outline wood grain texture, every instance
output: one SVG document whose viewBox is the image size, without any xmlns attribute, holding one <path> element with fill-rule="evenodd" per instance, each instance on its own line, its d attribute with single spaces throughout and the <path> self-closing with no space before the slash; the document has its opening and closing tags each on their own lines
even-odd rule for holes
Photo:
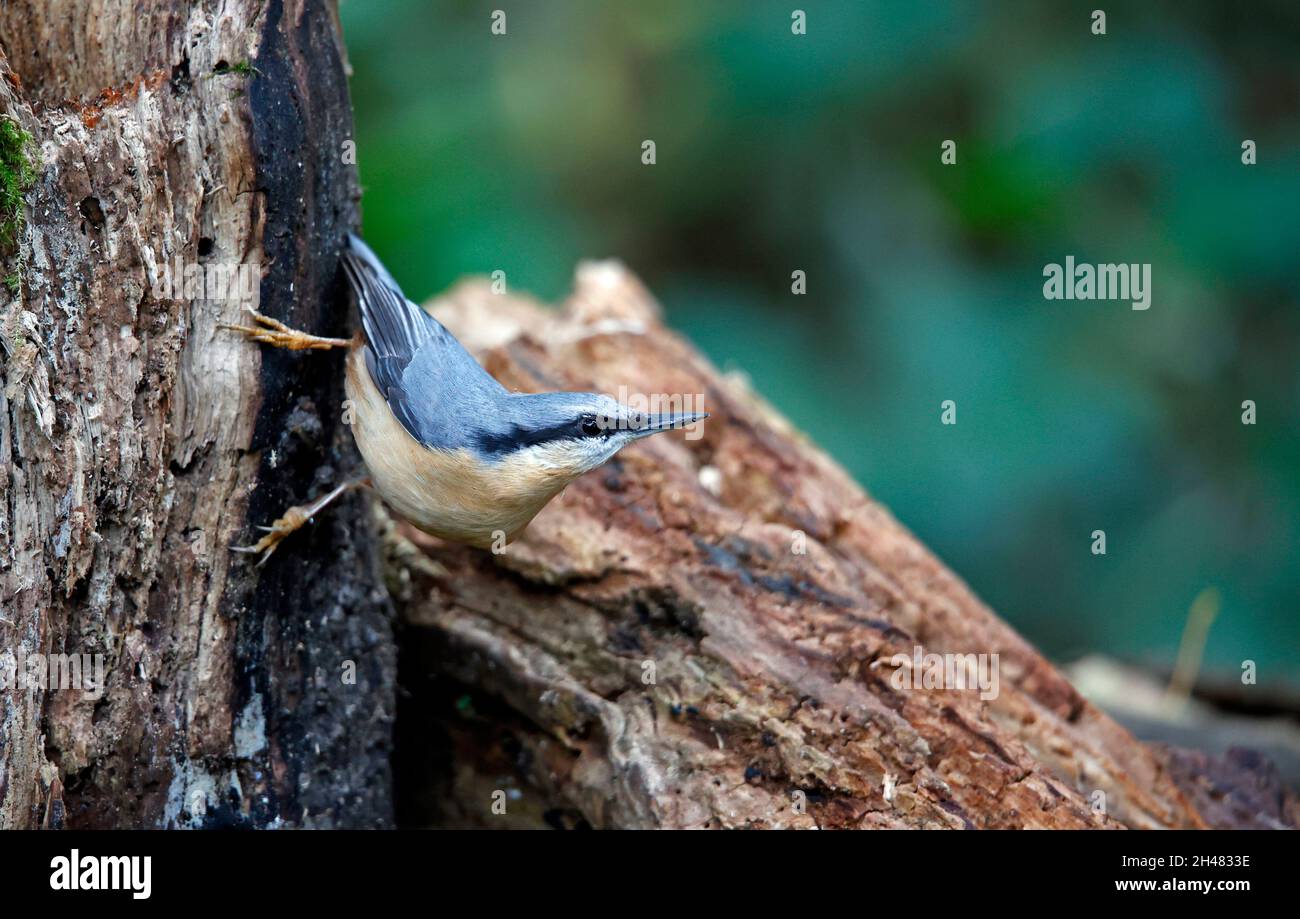
<svg viewBox="0 0 1300 919">
<path fill-rule="evenodd" d="M 358 182 L 339 152 L 352 130 L 341 39 L 332 4 L 294 0 L 199 2 L 104 0 L 18 1 L 0 6 L 0 109 L 35 135 L 41 161 L 15 260 L 25 263 L 19 296 L 0 291 L 0 319 L 7 344 L 0 417 L 0 653 L 103 653 L 107 664 L 106 693 L 0 691 L 0 827 L 36 826 L 60 785 L 67 826 L 386 825 L 392 821 L 388 761 L 394 667 L 388 604 L 378 583 L 373 542 L 355 503 L 304 535 L 302 556 L 256 571 L 226 547 L 249 540 L 249 521 L 264 522 L 357 462 L 340 415 L 342 362 L 266 353 L 216 326 L 239 320 L 241 303 L 158 290 L 166 265 L 255 265 L 262 311 L 302 328 L 333 334 L 348 327 L 336 256 L 343 234 L 357 225 Z M 357 663 L 358 681 L 345 686 L 338 676 L 346 660 Z"/>
<path fill-rule="evenodd" d="M 710 418 L 699 441 L 676 434 L 642 441 L 562 493 L 501 555 L 449 546 L 398 523 L 387 532 L 391 586 L 412 632 L 404 649 L 408 715 L 437 737 L 424 743 L 399 732 L 398 743 L 443 780 L 435 790 L 411 789 L 414 814 L 433 824 L 650 827 L 1201 827 L 1207 820 L 1171 780 L 1162 760 L 1079 696 L 1067 681 L 876 502 L 737 377 L 723 375 L 659 322 L 657 306 L 639 282 L 616 263 L 583 265 L 573 293 L 557 314 L 468 282 L 430 306 L 508 387 L 702 395 Z M 982 702 L 977 692 L 894 688 L 895 654 L 911 660 L 918 645 L 926 651 L 1000 655 L 1000 693 Z M 491 812 L 492 792 L 506 791 L 506 815 Z"/>
</svg>

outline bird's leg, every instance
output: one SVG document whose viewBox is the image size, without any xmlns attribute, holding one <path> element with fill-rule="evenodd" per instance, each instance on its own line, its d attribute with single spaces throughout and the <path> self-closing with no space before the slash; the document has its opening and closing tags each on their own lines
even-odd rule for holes
<svg viewBox="0 0 1300 919">
<path fill-rule="evenodd" d="M 256 341 L 291 350 L 326 349 L 351 346 L 350 340 L 316 336 L 295 330 L 276 320 L 266 316 L 255 310 L 249 310 L 254 326 L 219 324 L 219 328 L 241 332 L 251 340 Z"/>
<path fill-rule="evenodd" d="M 268 527 L 264 526 L 257 527 L 266 533 L 257 543 L 251 546 L 232 546 L 231 551 L 250 554 L 262 554 L 257 564 L 261 566 L 268 560 L 283 539 L 300 528 L 334 501 L 345 493 L 359 487 L 368 487 L 372 484 L 368 476 L 343 483 L 325 495 L 307 504 L 290 507 Z"/>
</svg>

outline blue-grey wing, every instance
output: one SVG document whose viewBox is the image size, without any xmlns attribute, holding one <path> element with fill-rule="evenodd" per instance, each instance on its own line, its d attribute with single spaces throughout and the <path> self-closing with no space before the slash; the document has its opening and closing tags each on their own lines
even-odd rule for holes
<svg viewBox="0 0 1300 919">
<path fill-rule="evenodd" d="M 374 253 L 358 237 L 350 234 L 341 261 L 357 299 L 366 341 L 364 356 L 370 375 L 396 418 L 412 436 L 429 447 L 453 448 L 462 445 L 467 426 L 505 392 L 444 327 L 418 305 L 408 300 Z"/>
</svg>

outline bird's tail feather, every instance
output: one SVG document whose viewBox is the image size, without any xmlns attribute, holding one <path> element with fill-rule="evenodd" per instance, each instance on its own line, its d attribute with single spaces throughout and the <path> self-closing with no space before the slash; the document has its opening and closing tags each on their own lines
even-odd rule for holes
<svg viewBox="0 0 1300 919">
<path fill-rule="evenodd" d="M 348 233 L 345 252 L 355 260 L 361 261 L 370 267 L 379 280 L 400 295 L 401 289 L 378 257 L 361 238 L 352 233 Z"/>
<path fill-rule="evenodd" d="M 368 342 L 378 358 L 394 358 L 399 366 L 404 366 L 435 331 L 436 327 L 426 312 L 405 297 L 394 279 L 371 249 L 357 235 L 349 234 L 341 257 L 346 276 L 357 298 L 363 327 Z"/>
</svg>

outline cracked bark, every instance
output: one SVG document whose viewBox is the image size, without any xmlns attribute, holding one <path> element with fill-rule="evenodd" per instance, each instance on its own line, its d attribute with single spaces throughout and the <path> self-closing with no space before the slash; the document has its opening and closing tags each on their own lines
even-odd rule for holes
<svg viewBox="0 0 1300 919">
<path fill-rule="evenodd" d="M 344 505 L 305 534 L 293 557 L 256 570 L 225 547 L 249 540 L 248 521 L 263 522 L 357 462 L 340 414 L 341 364 L 333 359 L 303 362 L 249 345 L 215 327 L 239 319 L 240 302 L 187 297 L 158 286 L 166 265 L 259 265 L 261 310 L 274 317 L 328 335 L 348 332 L 335 254 L 343 233 L 357 224 L 358 182 L 340 152 L 352 129 L 341 38 L 332 5 L 301 0 L 235 0 L 188 3 L 111 0 L 33 0 L 0 5 L 0 110 L 35 135 L 40 176 L 26 198 L 26 225 L 5 267 L 24 262 L 19 296 L 0 291 L 6 357 L 0 419 L 0 654 L 104 654 L 107 679 L 104 694 L 9 687 L 0 692 L 0 827 L 30 827 L 61 811 L 65 826 L 386 825 L 392 823 L 389 753 L 395 667 L 389 606 L 360 504 Z M 340 679 L 349 660 L 356 666 L 356 682 Z"/>
</svg>

